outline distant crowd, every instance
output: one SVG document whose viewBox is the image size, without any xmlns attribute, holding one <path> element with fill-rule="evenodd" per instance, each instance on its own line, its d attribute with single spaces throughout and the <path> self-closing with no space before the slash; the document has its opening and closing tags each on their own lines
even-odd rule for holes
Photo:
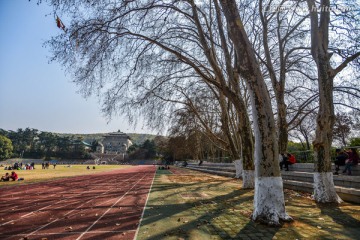
<svg viewBox="0 0 360 240">
<path fill-rule="evenodd" d="M 12 165 L 8 166 L 6 166 L 5 165 L 4 170 L 31 170 L 35 169 L 35 164 L 34 162 L 25 164 L 16 162 L 17 163 L 15 163 L 11 166 Z"/>
</svg>

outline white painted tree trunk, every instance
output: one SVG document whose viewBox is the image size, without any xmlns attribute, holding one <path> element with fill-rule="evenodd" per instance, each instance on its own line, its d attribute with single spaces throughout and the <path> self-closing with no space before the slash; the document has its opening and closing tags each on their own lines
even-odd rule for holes
<svg viewBox="0 0 360 240">
<path fill-rule="evenodd" d="M 253 170 L 243 170 L 242 173 L 242 177 L 243 183 L 242 188 L 247 189 L 253 189 L 255 186 L 255 171 Z"/>
<path fill-rule="evenodd" d="M 242 164 L 242 160 L 235 160 L 234 163 L 236 171 L 235 179 L 236 178 L 240 178 L 242 175 L 243 168 Z"/>
<path fill-rule="evenodd" d="M 333 179 L 333 173 L 331 172 L 315 172 L 314 175 L 314 200 L 315 198 L 317 202 L 323 203 L 334 202 L 334 198 L 337 203 L 341 203 L 342 201 L 340 197 L 336 193 L 334 184 Z"/>
<path fill-rule="evenodd" d="M 284 198 L 282 177 L 255 177 L 255 190 L 254 205 L 256 206 L 252 215 L 252 219 L 271 225 L 280 225 L 279 219 L 286 221 L 290 221 L 293 219 L 286 213 L 285 209 Z"/>
<path fill-rule="evenodd" d="M 242 160 L 235 160 L 234 163 L 236 171 L 235 179 L 236 178 L 242 178 L 242 188 L 247 189 L 253 189 L 255 185 L 255 171 L 253 170 L 244 170 L 243 168 L 243 164 Z"/>
</svg>

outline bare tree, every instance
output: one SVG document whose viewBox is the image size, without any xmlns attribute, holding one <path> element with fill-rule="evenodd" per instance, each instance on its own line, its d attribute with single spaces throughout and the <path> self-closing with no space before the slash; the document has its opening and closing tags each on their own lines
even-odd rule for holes
<svg viewBox="0 0 360 240">
<path fill-rule="evenodd" d="M 278 163 L 278 149 L 275 123 L 269 94 L 252 46 L 244 29 L 243 23 L 239 14 L 237 5 L 235 1 L 229 1 L 221 0 L 222 9 L 226 18 L 230 36 L 232 40 L 238 61 L 238 73 L 245 79 L 250 91 L 254 123 L 255 141 L 255 190 L 253 219 L 276 225 L 282 220 L 288 221 L 292 218 L 286 213 L 285 209 L 282 180 L 280 176 L 280 171 Z"/>
<path fill-rule="evenodd" d="M 347 146 L 347 143 L 350 137 L 350 135 L 353 123 L 351 118 L 347 113 L 341 112 L 343 113 L 337 113 L 335 119 L 333 130 L 334 141 L 335 140 L 336 140 L 340 142 L 340 143 L 343 147 Z"/>
<path fill-rule="evenodd" d="M 300 141 L 304 147 L 304 149 L 311 150 L 311 144 L 314 139 L 316 126 L 314 124 L 314 120 L 316 117 L 315 112 L 311 114 L 310 114 L 296 125 L 297 126 L 293 128 L 290 133 L 290 136 Z"/>
<path fill-rule="evenodd" d="M 153 82 L 162 82 L 171 79 L 184 79 L 188 77 L 195 77 L 218 89 L 225 97 L 229 99 L 238 111 L 241 141 L 245 147 L 241 147 L 241 153 L 244 163 L 244 173 L 253 176 L 253 142 L 252 131 L 245 103 L 240 93 L 239 77 L 235 70 L 231 45 L 227 39 L 227 35 L 222 25 L 222 16 L 217 2 L 212 2 L 196 5 L 193 1 L 173 2 L 153 0 L 139 2 L 131 1 L 123 2 L 117 6 L 104 2 L 90 4 L 85 1 L 80 2 L 58 0 L 53 2 L 57 9 L 72 13 L 85 9 L 89 11 L 97 6 L 101 6 L 89 14 L 77 14 L 72 16 L 73 22 L 66 32 L 49 42 L 54 50 L 54 58 L 60 61 L 74 72 L 75 81 L 80 85 L 83 93 L 87 95 L 96 91 L 103 98 L 104 106 L 103 111 L 109 116 L 120 109 L 123 114 L 127 114 L 130 120 L 136 119 L 136 113 L 142 112 L 134 109 L 134 105 L 141 104 L 148 100 L 145 95 L 142 99 L 134 99 L 133 93 L 140 86 L 149 85 Z M 149 125 L 156 127 L 162 126 L 157 113 L 163 110 L 160 104 L 153 104 L 146 116 Z M 224 124 L 224 131 L 228 131 Z"/>
<path fill-rule="evenodd" d="M 302 69 L 311 69 L 308 65 L 309 61 L 310 55 L 300 38 L 304 39 L 309 31 L 306 27 L 308 16 L 302 12 L 295 11 L 300 6 L 300 1 L 269 1 L 259 0 L 259 16 L 263 29 L 262 42 L 265 59 L 260 59 L 265 66 L 272 85 L 276 102 L 277 116 L 278 138 L 279 150 L 281 153 L 286 152 L 288 141 L 288 123 L 287 119 L 286 90 L 285 86 L 286 80 L 290 78 L 296 79 L 307 77 L 311 77 L 310 71 L 306 72 Z M 299 111 L 301 114 L 301 107 Z"/>
<path fill-rule="evenodd" d="M 317 202 L 342 202 L 336 193 L 331 170 L 331 145 L 333 137 L 332 131 L 335 119 L 333 94 L 334 86 L 334 78 L 340 72 L 350 63 L 356 60 L 360 54 L 358 43 L 356 40 L 358 37 L 359 29 L 353 29 L 355 33 L 349 32 L 351 28 L 347 28 L 343 23 L 358 24 L 359 20 L 358 15 L 348 12 L 340 14 L 341 20 L 337 19 L 337 15 L 334 13 L 335 21 L 331 22 L 331 9 L 330 0 L 321 0 L 319 3 L 314 0 L 307 0 L 311 23 L 311 53 L 317 67 L 318 75 L 319 103 L 319 109 L 317 119 L 316 137 L 313 144 L 314 148 L 315 167 L 316 171 L 314 175 L 314 197 Z M 334 28 L 344 34 L 348 31 L 347 46 L 347 50 L 332 50 L 329 46 L 330 33 L 330 28 Z M 337 63 L 332 62 L 333 57 L 337 55 L 342 61 L 335 67 L 331 66 Z M 351 22 L 346 22 L 348 20 Z"/>
</svg>

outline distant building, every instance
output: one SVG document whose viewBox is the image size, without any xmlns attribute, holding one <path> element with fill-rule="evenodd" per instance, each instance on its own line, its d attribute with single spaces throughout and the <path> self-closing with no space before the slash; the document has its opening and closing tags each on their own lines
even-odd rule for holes
<svg viewBox="0 0 360 240">
<path fill-rule="evenodd" d="M 98 142 L 98 144 L 96 148 L 96 152 L 100 153 L 104 153 L 104 145 L 102 143 Z"/>
<path fill-rule="evenodd" d="M 83 148 L 86 151 L 91 151 L 92 145 L 84 141 L 79 140 L 75 140 L 72 144 L 75 149 L 75 150 L 79 150 L 79 148 Z"/>
<path fill-rule="evenodd" d="M 105 135 L 103 140 L 102 141 L 99 145 L 98 149 L 100 153 L 112 154 L 116 154 L 125 153 L 132 144 L 130 137 L 126 134 L 122 132 L 118 131 L 118 132 L 109 133 Z"/>
</svg>

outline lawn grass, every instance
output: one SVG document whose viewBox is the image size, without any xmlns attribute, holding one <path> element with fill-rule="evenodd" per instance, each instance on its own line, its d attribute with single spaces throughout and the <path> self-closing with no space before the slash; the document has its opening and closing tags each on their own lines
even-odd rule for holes
<svg viewBox="0 0 360 240">
<path fill-rule="evenodd" d="M 90 170 L 86 169 L 87 165 L 72 165 L 69 168 L 68 165 L 57 165 L 55 169 L 50 165 L 49 169 L 42 169 L 40 165 L 35 165 L 35 170 L 15 170 L 19 177 L 26 179 L 23 181 L 18 181 L 0 182 L 0 188 L 7 186 L 16 185 L 20 185 L 39 182 L 43 182 L 56 179 L 77 176 L 81 175 L 85 175 L 109 171 L 117 169 L 122 169 L 127 168 L 132 166 L 128 165 L 96 165 L 94 170 L 92 165 L 90 165 Z M 13 170 L 4 170 L 4 168 L 1 168 L 0 171 L 1 176 L 5 175 L 7 171 L 10 175 Z"/>
<path fill-rule="evenodd" d="M 222 177 L 181 168 L 171 167 L 172 174 L 168 174 L 168 170 L 158 170 L 154 180 L 136 240 L 178 240 L 182 239 L 201 240 L 241 239 L 278 240 L 310 239 L 321 240 L 339 239 L 343 240 L 360 239 L 360 205 L 345 202 L 339 205 L 335 204 L 318 204 L 313 201 L 310 193 L 303 193 L 285 189 L 284 194 L 287 213 L 294 218 L 293 222 L 285 223 L 277 227 L 271 227 L 251 221 L 251 215 L 253 211 L 254 189 L 243 189 L 241 180 L 237 179 Z"/>
</svg>

